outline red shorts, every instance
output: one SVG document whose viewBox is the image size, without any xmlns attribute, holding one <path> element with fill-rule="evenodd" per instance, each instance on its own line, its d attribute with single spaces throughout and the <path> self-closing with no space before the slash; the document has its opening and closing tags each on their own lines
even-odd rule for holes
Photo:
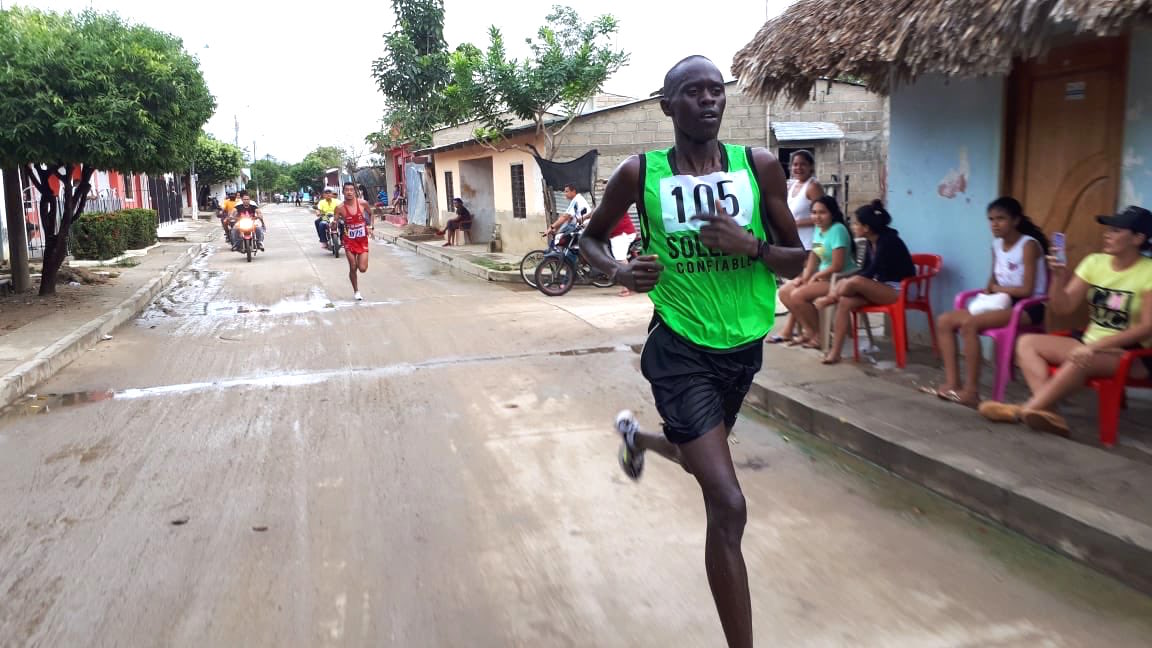
<svg viewBox="0 0 1152 648">
<path fill-rule="evenodd" d="M 344 237 L 343 241 L 343 245 L 348 252 L 355 255 L 364 254 L 368 253 L 369 249 L 369 241 L 367 237 L 351 238 Z"/>
</svg>

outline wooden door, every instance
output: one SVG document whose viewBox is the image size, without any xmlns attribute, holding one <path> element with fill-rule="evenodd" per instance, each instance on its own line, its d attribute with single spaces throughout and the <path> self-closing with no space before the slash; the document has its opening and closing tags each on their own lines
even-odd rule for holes
<svg viewBox="0 0 1152 648">
<path fill-rule="evenodd" d="M 1094 217 L 1116 211 L 1120 186 L 1126 81 L 1127 42 L 1124 38 L 1099 39 L 1053 49 L 1042 61 L 1019 64 L 1012 79 L 1008 115 L 1008 151 L 1004 183 L 1009 193 L 1021 201 L 1026 211 L 1047 233 L 1064 232 L 1067 238 L 1069 262 L 1072 268 L 1086 255 L 1100 249 L 1101 230 Z M 1049 327 L 1081 326 L 1086 320 L 1086 310 L 1071 318 L 1049 318 Z"/>
</svg>

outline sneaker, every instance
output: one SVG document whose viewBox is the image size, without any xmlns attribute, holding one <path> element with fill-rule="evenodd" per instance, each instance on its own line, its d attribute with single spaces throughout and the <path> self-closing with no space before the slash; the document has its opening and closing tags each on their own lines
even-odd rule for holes
<svg viewBox="0 0 1152 648">
<path fill-rule="evenodd" d="M 623 409 L 616 417 L 615 428 L 622 438 L 622 442 L 618 458 L 621 468 L 629 478 L 635 481 L 641 477 L 644 466 L 644 451 L 635 447 L 635 436 L 639 429 L 638 423 L 632 411 Z"/>
<path fill-rule="evenodd" d="M 356 291 L 354 295 L 354 299 L 357 301 L 363 301 L 363 297 L 359 291 Z"/>
</svg>

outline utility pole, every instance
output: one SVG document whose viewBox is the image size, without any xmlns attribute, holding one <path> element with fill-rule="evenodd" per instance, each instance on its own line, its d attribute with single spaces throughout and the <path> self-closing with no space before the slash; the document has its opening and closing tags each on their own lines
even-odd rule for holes
<svg viewBox="0 0 1152 648">
<path fill-rule="evenodd" d="M 12 287 L 15 292 L 23 293 L 30 290 L 30 277 L 29 272 L 27 234 L 23 196 L 22 174 L 18 168 L 11 169 L 5 168 L 2 172 L 6 215 L 9 243 Z"/>
</svg>

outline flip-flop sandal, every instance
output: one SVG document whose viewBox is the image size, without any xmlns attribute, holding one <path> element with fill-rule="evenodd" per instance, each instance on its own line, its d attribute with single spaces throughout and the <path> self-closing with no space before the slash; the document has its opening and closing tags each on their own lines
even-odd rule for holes
<svg viewBox="0 0 1152 648">
<path fill-rule="evenodd" d="M 917 387 L 919 392 L 944 400 L 948 400 L 948 398 L 943 391 L 936 387 L 929 385 L 921 385 Z"/>
<path fill-rule="evenodd" d="M 1022 422 L 1034 431 L 1050 433 L 1066 438 L 1071 436 L 1070 429 L 1065 419 L 1061 416 L 1052 412 L 1037 410 L 1030 410 L 1022 413 Z"/>
<path fill-rule="evenodd" d="M 995 401 L 984 401 L 977 408 L 979 413 L 986 419 L 993 422 L 1004 423 L 1019 423 L 1021 415 L 1021 407 L 1017 405 L 1013 405 Z"/>
<path fill-rule="evenodd" d="M 783 344 L 789 348 L 794 348 L 802 346 L 805 344 L 805 340 L 802 338 L 793 338 Z"/>
<path fill-rule="evenodd" d="M 964 401 L 956 390 L 949 390 L 945 392 L 938 392 L 937 396 L 942 399 L 953 403 L 974 409 L 978 407 L 979 403 L 979 400 L 972 402 Z"/>
<path fill-rule="evenodd" d="M 774 335 L 767 338 L 767 342 L 770 344 L 779 344 L 791 342 L 793 338 Z"/>
<path fill-rule="evenodd" d="M 826 357 L 821 360 L 821 364 L 829 366 L 839 364 L 842 360 L 839 358 L 830 358 Z"/>
</svg>

